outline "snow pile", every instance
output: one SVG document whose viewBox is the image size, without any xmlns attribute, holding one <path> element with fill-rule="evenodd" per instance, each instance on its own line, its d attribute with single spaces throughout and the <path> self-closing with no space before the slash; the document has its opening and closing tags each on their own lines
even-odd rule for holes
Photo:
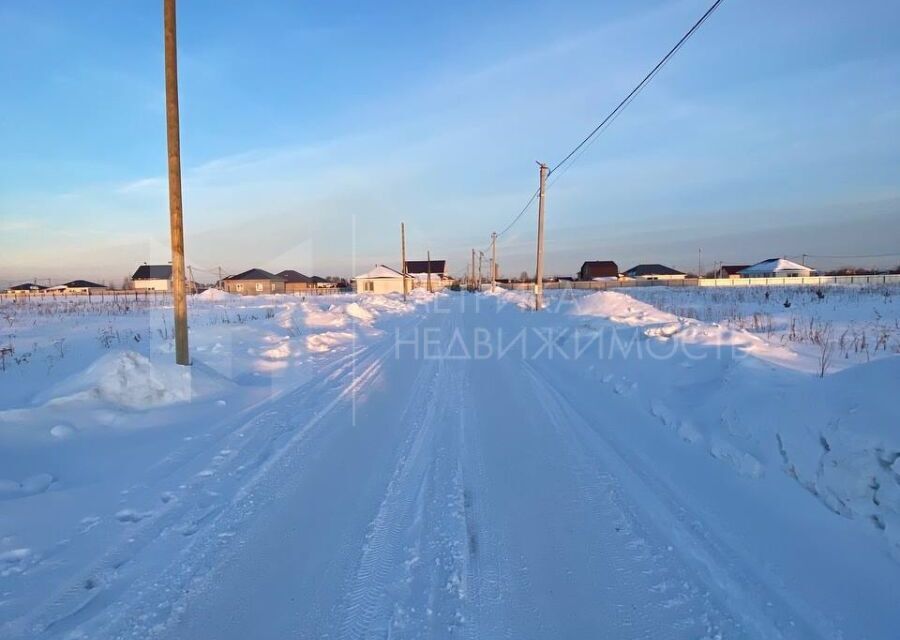
<svg viewBox="0 0 900 640">
<path fill-rule="evenodd" d="M 359 321 L 368 323 L 375 319 L 375 313 L 362 307 L 357 302 L 348 304 L 345 308 L 345 313 Z"/>
<path fill-rule="evenodd" d="M 649 304 L 637 300 L 628 295 L 617 292 L 602 291 L 576 299 L 573 314 L 605 317 L 614 322 L 631 326 L 642 326 L 650 324 L 679 324 L 679 318 L 671 314 L 664 312 Z"/>
<path fill-rule="evenodd" d="M 494 296 L 499 300 L 506 304 L 512 304 L 522 309 L 534 309 L 534 292 L 526 290 L 509 290 L 498 287 L 494 293 L 488 292 L 485 294 Z"/>
<path fill-rule="evenodd" d="M 353 340 L 354 334 L 347 332 L 336 332 L 330 331 L 306 336 L 306 347 L 310 352 L 321 353 L 330 351 Z"/>
<path fill-rule="evenodd" d="M 108 354 L 100 358 L 85 371 L 72 377 L 39 396 L 38 402 L 49 406 L 82 403 L 99 402 L 130 409 L 146 409 L 187 401 L 221 391 L 225 386 L 205 369 L 196 367 L 184 367 L 172 363 L 154 364 L 147 357 L 132 351 L 123 351 Z"/>
<path fill-rule="evenodd" d="M 339 305 L 329 305 L 325 310 L 312 304 L 307 303 L 301 306 L 305 314 L 304 323 L 309 327 L 327 327 L 331 328 L 344 326 L 347 321 L 343 307 Z"/>
<path fill-rule="evenodd" d="M 226 292 L 220 289 L 210 288 L 199 294 L 194 295 L 193 298 L 197 300 L 210 301 L 225 301 L 238 299 L 240 296 Z"/>
<path fill-rule="evenodd" d="M 402 297 L 398 294 L 391 294 L 389 295 L 368 295 L 360 297 L 360 301 L 368 308 L 374 309 L 391 313 L 409 313 L 413 308 L 409 303 L 403 302 Z"/>
<path fill-rule="evenodd" d="M 728 328 L 715 323 L 707 323 L 689 318 L 679 317 L 622 293 L 603 291 L 575 299 L 572 314 L 580 316 L 598 316 L 618 324 L 635 327 L 646 327 L 642 333 L 648 337 L 663 340 L 674 340 L 687 345 L 716 348 L 732 348 L 765 360 L 788 366 L 799 366 L 795 355 L 782 345 L 770 343 L 745 330 Z"/>
</svg>

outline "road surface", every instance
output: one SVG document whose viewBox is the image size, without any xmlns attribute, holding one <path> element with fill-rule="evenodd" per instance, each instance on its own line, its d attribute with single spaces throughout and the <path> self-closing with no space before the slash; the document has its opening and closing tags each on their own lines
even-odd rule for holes
<svg viewBox="0 0 900 640">
<path fill-rule="evenodd" d="M 709 522 L 711 516 L 681 498 L 660 465 L 622 442 L 622 432 L 653 420 L 646 412 L 629 408 L 627 394 L 610 394 L 571 382 L 570 373 L 583 364 L 554 361 L 551 350 L 535 347 L 543 317 L 485 299 L 477 310 L 469 297 L 458 295 L 431 312 L 415 315 L 378 341 L 335 360 L 321 376 L 242 418 L 239 428 L 223 431 L 213 446 L 230 455 L 212 478 L 201 473 L 191 496 L 132 540 L 141 553 L 111 552 L 108 561 L 118 577 L 96 597 L 63 593 L 58 606 L 32 622 L 49 636 L 78 631 L 85 637 L 156 637 L 186 639 L 293 638 L 817 638 L 823 631 L 816 614 L 770 581 Z M 525 346 L 497 354 L 502 328 L 529 331 Z"/>
</svg>

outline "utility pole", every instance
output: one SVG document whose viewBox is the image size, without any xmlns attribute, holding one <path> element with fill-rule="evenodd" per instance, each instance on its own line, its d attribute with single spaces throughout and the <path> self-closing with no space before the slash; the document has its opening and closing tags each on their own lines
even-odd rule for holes
<svg viewBox="0 0 900 640">
<path fill-rule="evenodd" d="M 535 297 L 535 310 L 540 311 L 543 306 L 543 261 L 544 239 L 545 194 L 545 190 L 546 178 L 548 174 L 548 166 L 539 162 L 540 174 L 540 179 L 538 209 L 538 227 L 536 268 L 534 289 Z"/>
<path fill-rule="evenodd" d="M 474 291 L 475 267 L 475 250 L 473 247 L 471 257 L 471 272 L 470 270 L 471 275 L 469 285 L 470 290 Z"/>
<path fill-rule="evenodd" d="M 698 267 L 697 276 L 699 280 L 702 276 L 702 265 L 701 267 L 702 259 L 702 248 L 698 250 Z"/>
<path fill-rule="evenodd" d="M 429 249 L 427 252 L 427 291 L 432 294 L 433 291 L 431 276 L 430 252 L 430 251 Z"/>
<path fill-rule="evenodd" d="M 496 287 L 496 274 L 497 270 L 496 265 L 496 243 L 497 233 L 493 231 L 492 235 L 492 239 L 491 243 L 492 247 L 491 270 L 491 290 L 494 294 Z"/>
<path fill-rule="evenodd" d="M 482 266 L 483 252 L 479 250 L 478 265 L 478 271 L 477 284 L 479 291 L 482 283 Z"/>
<path fill-rule="evenodd" d="M 223 286 L 223 282 L 222 269 L 220 265 L 218 268 L 218 277 L 217 288 L 222 288 Z"/>
<path fill-rule="evenodd" d="M 403 301 L 407 300 L 408 287 L 407 276 L 406 256 L 405 235 L 405 223 L 401 222 L 401 271 L 403 278 Z"/>
<path fill-rule="evenodd" d="M 196 283 L 193 272 L 192 267 L 190 264 L 187 268 L 190 278 L 190 285 L 191 293 L 196 293 Z"/>
<path fill-rule="evenodd" d="M 185 288 L 185 273 L 184 250 L 179 117 L 177 70 L 176 21 L 176 11 L 175 0 L 164 0 L 164 42 L 168 167 L 170 226 L 172 258 L 172 270 L 176 363 L 182 365 L 190 365 L 187 319 L 187 304 Z"/>
</svg>

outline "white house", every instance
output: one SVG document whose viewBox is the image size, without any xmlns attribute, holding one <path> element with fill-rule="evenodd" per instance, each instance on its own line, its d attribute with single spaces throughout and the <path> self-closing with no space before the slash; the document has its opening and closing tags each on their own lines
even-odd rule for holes
<svg viewBox="0 0 900 640">
<path fill-rule="evenodd" d="M 815 273 L 815 270 L 805 265 L 783 258 L 771 258 L 750 266 L 740 271 L 739 274 L 743 277 L 749 278 L 756 277 L 807 277 Z"/>
<path fill-rule="evenodd" d="M 152 265 L 142 264 L 134 273 L 131 279 L 135 290 L 158 291 L 167 291 L 171 290 L 172 270 L 171 264 L 163 265 Z"/>
<path fill-rule="evenodd" d="M 405 276 L 401 273 L 389 267 L 382 265 L 377 265 L 375 268 L 354 278 L 355 284 L 355 289 L 357 293 L 374 293 L 378 294 L 393 293 L 403 293 L 403 287 L 404 277 L 408 280 L 407 289 L 412 291 L 414 280 L 411 276 Z"/>
</svg>

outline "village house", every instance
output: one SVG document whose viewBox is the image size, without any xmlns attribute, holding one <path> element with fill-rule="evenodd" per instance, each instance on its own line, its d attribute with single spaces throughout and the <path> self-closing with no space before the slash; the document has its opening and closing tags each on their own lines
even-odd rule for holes
<svg viewBox="0 0 900 640">
<path fill-rule="evenodd" d="M 406 267 L 405 272 L 412 277 L 415 287 L 427 288 L 430 274 L 432 290 L 437 290 L 449 286 L 452 282 L 452 278 L 446 273 L 446 260 L 408 260 L 405 264 Z"/>
<path fill-rule="evenodd" d="M 63 284 L 48 288 L 46 292 L 59 292 L 69 294 L 85 294 L 89 295 L 96 294 L 100 294 L 108 290 L 108 287 L 104 285 L 85 280 L 74 280 Z"/>
<path fill-rule="evenodd" d="M 6 292 L 12 294 L 38 294 L 45 291 L 49 288 L 35 283 L 23 283 L 23 284 L 12 286 L 7 289 Z"/>
<path fill-rule="evenodd" d="M 285 280 L 282 276 L 273 274 L 262 269 L 254 268 L 239 274 L 227 277 L 222 281 L 226 292 L 242 295 L 259 295 L 281 293 L 285 293 Z"/>
<path fill-rule="evenodd" d="M 745 265 L 721 265 L 717 271 L 716 276 L 718 278 L 741 278 L 740 272 L 749 267 L 750 265 L 743 264 Z"/>
<path fill-rule="evenodd" d="M 805 265 L 783 258 L 771 258 L 752 265 L 740 271 L 741 277 L 753 277 L 757 278 L 776 277 L 807 277 L 815 273 L 815 270 Z"/>
<path fill-rule="evenodd" d="M 659 264 L 640 264 L 624 272 L 625 277 L 643 280 L 683 280 L 686 276 L 686 274 L 666 266 Z"/>
<path fill-rule="evenodd" d="M 285 293 L 304 293 L 316 288 L 317 284 L 314 277 L 307 276 L 295 270 L 283 270 L 276 275 L 284 280 L 284 289 Z"/>
<path fill-rule="evenodd" d="M 139 266 L 131 277 L 132 285 L 135 290 L 151 291 L 171 291 L 172 267 L 170 264 L 162 265 L 152 265 L 144 264 Z"/>
<path fill-rule="evenodd" d="M 620 274 L 618 266 L 614 261 L 585 261 L 579 271 L 578 279 L 584 281 L 618 279 Z"/>
<path fill-rule="evenodd" d="M 375 268 L 354 278 L 355 284 L 355 289 L 357 293 L 374 293 L 378 294 L 393 293 L 404 293 L 404 279 L 406 279 L 408 289 L 412 290 L 414 280 L 410 275 L 405 276 L 401 273 L 389 267 L 382 265 L 377 265 Z"/>
</svg>

